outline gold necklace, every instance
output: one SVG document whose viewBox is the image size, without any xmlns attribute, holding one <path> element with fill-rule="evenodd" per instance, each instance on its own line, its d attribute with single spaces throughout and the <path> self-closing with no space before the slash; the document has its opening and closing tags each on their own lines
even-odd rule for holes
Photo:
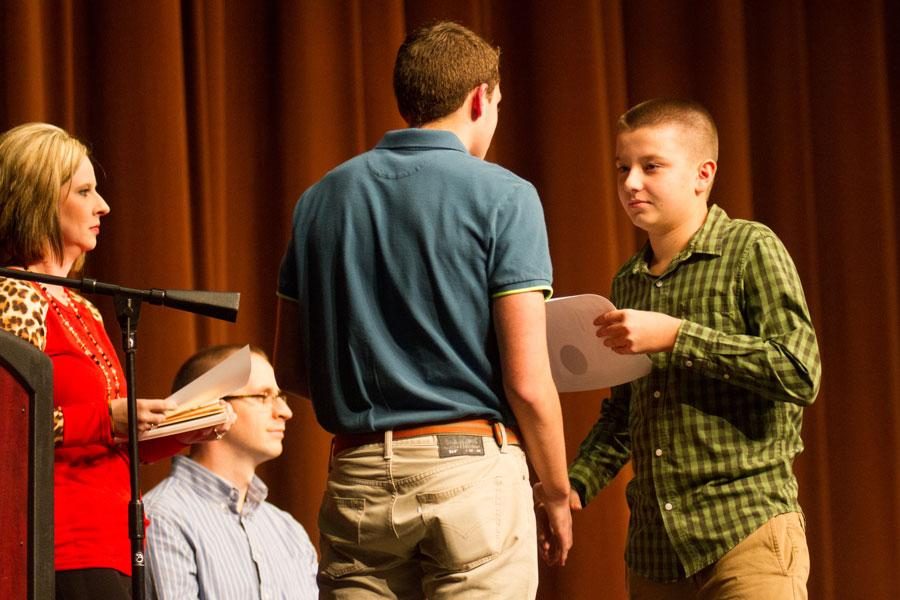
<svg viewBox="0 0 900 600">
<path fill-rule="evenodd" d="M 63 325 L 70 333 L 84 354 L 90 358 L 100 369 L 106 381 L 107 399 L 111 400 L 119 397 L 120 383 L 117 371 L 112 361 L 98 341 L 94 336 L 78 310 L 77 301 L 65 287 L 64 292 L 67 298 L 67 306 L 71 308 L 81 328 L 85 333 L 93 346 L 99 352 L 99 356 L 89 348 L 70 321 L 65 316 L 59 304 L 53 295 L 44 285 L 40 285 L 54 311 Z"/>
</svg>

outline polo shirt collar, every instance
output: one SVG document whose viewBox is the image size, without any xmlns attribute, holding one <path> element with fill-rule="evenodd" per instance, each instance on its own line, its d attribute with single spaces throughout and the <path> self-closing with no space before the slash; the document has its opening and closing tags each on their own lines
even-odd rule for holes
<svg viewBox="0 0 900 600">
<path fill-rule="evenodd" d="M 435 149 L 454 150 L 469 153 L 457 135 L 450 131 L 446 130 L 413 128 L 387 131 L 375 148 L 381 149 Z"/>
</svg>

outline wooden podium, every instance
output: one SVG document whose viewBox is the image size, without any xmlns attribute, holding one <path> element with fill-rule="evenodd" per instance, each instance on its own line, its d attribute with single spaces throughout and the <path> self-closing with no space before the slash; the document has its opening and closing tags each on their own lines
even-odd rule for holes
<svg viewBox="0 0 900 600">
<path fill-rule="evenodd" d="M 52 364 L 47 356 L 32 345 L 5 331 L 0 330 L 0 454 L 3 458 L 3 465 L 0 469 L 0 596 L 3 600 L 50 599 L 54 598 L 53 473 L 54 451 L 52 432 Z"/>
</svg>

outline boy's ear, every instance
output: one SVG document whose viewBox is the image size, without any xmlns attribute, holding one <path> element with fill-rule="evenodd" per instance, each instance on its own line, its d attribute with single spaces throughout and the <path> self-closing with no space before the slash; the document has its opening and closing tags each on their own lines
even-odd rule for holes
<svg viewBox="0 0 900 600">
<path fill-rule="evenodd" d="M 487 92 L 487 84 L 482 84 L 472 90 L 471 111 L 471 118 L 474 122 L 483 114 L 485 105 L 488 101 L 486 96 Z"/>
<path fill-rule="evenodd" d="M 699 194 L 708 194 L 711 189 L 717 169 L 717 163 L 711 159 L 707 159 L 699 165 L 696 183 L 696 192 Z"/>
</svg>

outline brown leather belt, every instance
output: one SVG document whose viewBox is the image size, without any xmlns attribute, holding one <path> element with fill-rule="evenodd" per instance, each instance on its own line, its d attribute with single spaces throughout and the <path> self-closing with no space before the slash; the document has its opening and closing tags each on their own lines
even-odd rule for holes
<svg viewBox="0 0 900 600">
<path fill-rule="evenodd" d="M 503 430 L 505 429 L 507 443 L 511 445 L 521 445 L 520 438 L 516 431 L 509 427 L 504 427 L 500 422 L 492 422 L 486 419 L 474 419 L 438 424 L 431 424 L 418 427 L 398 429 L 393 430 L 392 435 L 393 440 L 399 440 L 430 435 L 471 435 L 494 438 L 498 445 L 502 446 L 503 440 Z M 359 446 L 384 442 L 384 432 L 368 432 L 352 434 L 336 434 L 332 441 L 332 456 L 336 455 L 346 450 Z"/>
</svg>

